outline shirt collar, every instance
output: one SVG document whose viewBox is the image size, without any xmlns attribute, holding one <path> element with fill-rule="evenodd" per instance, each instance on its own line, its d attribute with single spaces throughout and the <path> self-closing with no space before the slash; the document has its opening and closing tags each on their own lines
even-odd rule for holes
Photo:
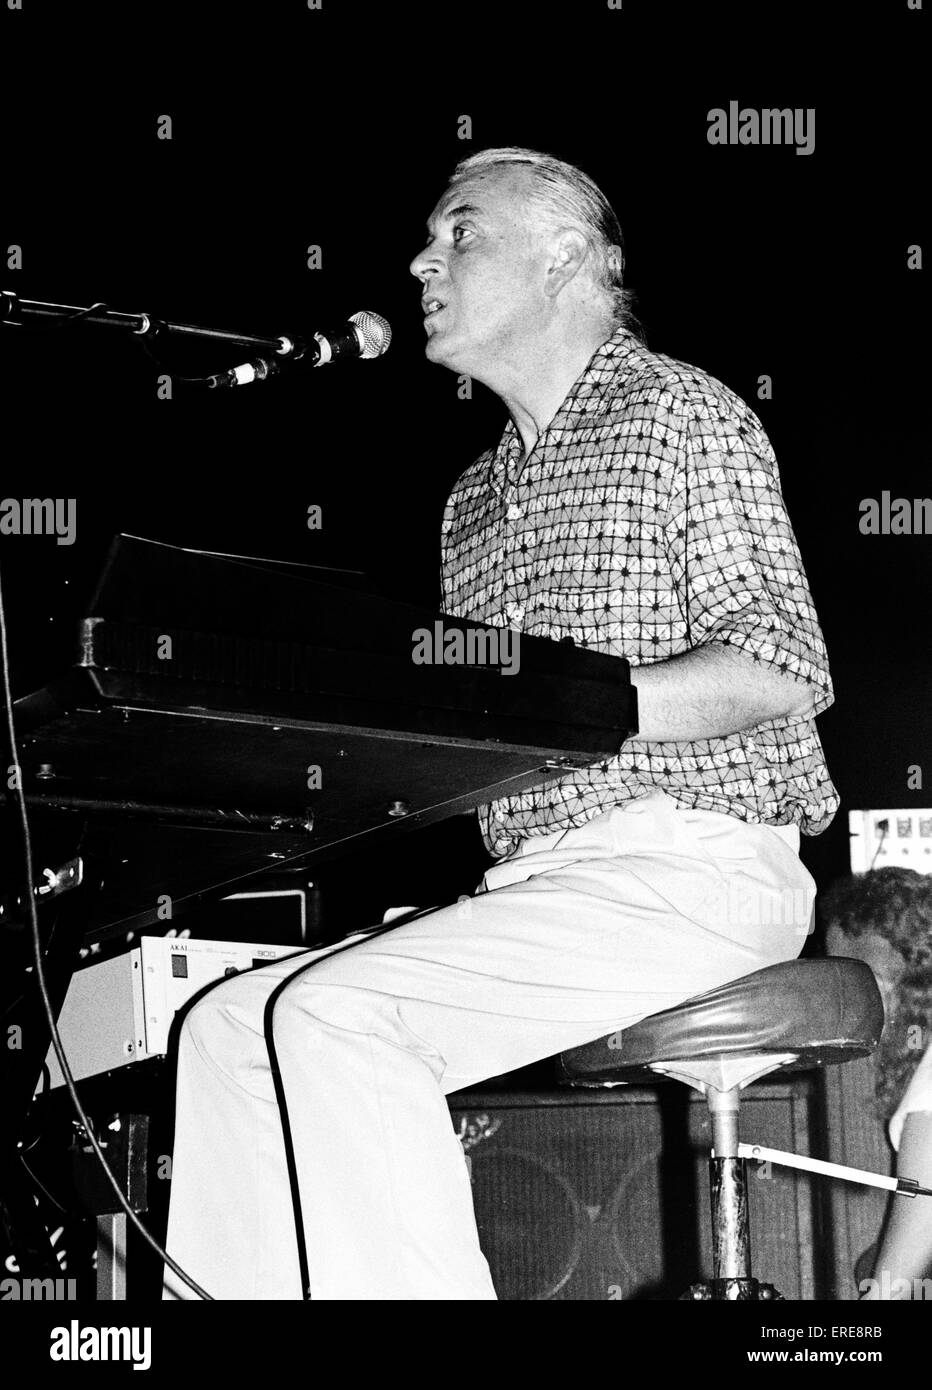
<svg viewBox="0 0 932 1390">
<path fill-rule="evenodd" d="M 618 378 L 625 369 L 632 353 L 638 346 L 638 341 L 627 328 L 619 327 L 595 352 L 538 440 L 533 453 L 561 441 L 575 430 L 590 423 L 614 394 Z M 489 476 L 490 487 L 501 493 L 513 477 L 523 450 L 523 443 L 513 420 L 509 417 L 498 445 L 492 455 Z"/>
</svg>

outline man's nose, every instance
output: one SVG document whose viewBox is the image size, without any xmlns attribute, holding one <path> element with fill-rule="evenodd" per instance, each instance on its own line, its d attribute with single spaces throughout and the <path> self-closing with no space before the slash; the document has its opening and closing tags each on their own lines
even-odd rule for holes
<svg viewBox="0 0 932 1390">
<path fill-rule="evenodd" d="M 410 273 L 425 283 L 431 276 L 439 273 L 442 267 L 440 258 L 437 252 L 428 245 L 412 260 L 409 267 Z"/>
</svg>

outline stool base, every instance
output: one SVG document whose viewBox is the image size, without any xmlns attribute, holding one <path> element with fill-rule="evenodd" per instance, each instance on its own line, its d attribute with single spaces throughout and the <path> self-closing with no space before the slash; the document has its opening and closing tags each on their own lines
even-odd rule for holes
<svg viewBox="0 0 932 1390">
<path fill-rule="evenodd" d="M 692 1285 L 686 1294 L 682 1295 L 680 1301 L 688 1300 L 713 1301 L 764 1301 L 783 1300 L 783 1296 L 772 1285 L 759 1283 L 755 1278 L 723 1278 L 710 1280 Z"/>
</svg>

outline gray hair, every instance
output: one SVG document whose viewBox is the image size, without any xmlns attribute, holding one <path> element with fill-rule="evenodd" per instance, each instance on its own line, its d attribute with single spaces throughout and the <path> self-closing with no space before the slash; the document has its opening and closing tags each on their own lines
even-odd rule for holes
<svg viewBox="0 0 932 1390">
<path fill-rule="evenodd" d="M 551 224 L 573 226 L 587 238 L 593 281 L 605 292 L 614 324 L 642 337 L 642 330 L 633 312 L 633 294 L 623 286 L 625 262 L 623 237 L 617 216 L 602 191 L 590 177 L 577 167 L 544 153 L 519 147 L 500 147 L 481 150 L 461 161 L 455 168 L 451 182 L 503 165 L 525 165 L 532 171 L 528 202 Z"/>
</svg>

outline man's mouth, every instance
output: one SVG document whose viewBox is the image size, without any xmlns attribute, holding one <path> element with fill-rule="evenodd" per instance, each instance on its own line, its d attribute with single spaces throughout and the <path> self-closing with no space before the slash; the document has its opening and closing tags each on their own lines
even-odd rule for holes
<svg viewBox="0 0 932 1390">
<path fill-rule="evenodd" d="M 425 319 L 432 317 L 441 311 L 445 306 L 442 302 L 435 298 L 422 300 L 422 306 L 424 311 Z"/>
</svg>

